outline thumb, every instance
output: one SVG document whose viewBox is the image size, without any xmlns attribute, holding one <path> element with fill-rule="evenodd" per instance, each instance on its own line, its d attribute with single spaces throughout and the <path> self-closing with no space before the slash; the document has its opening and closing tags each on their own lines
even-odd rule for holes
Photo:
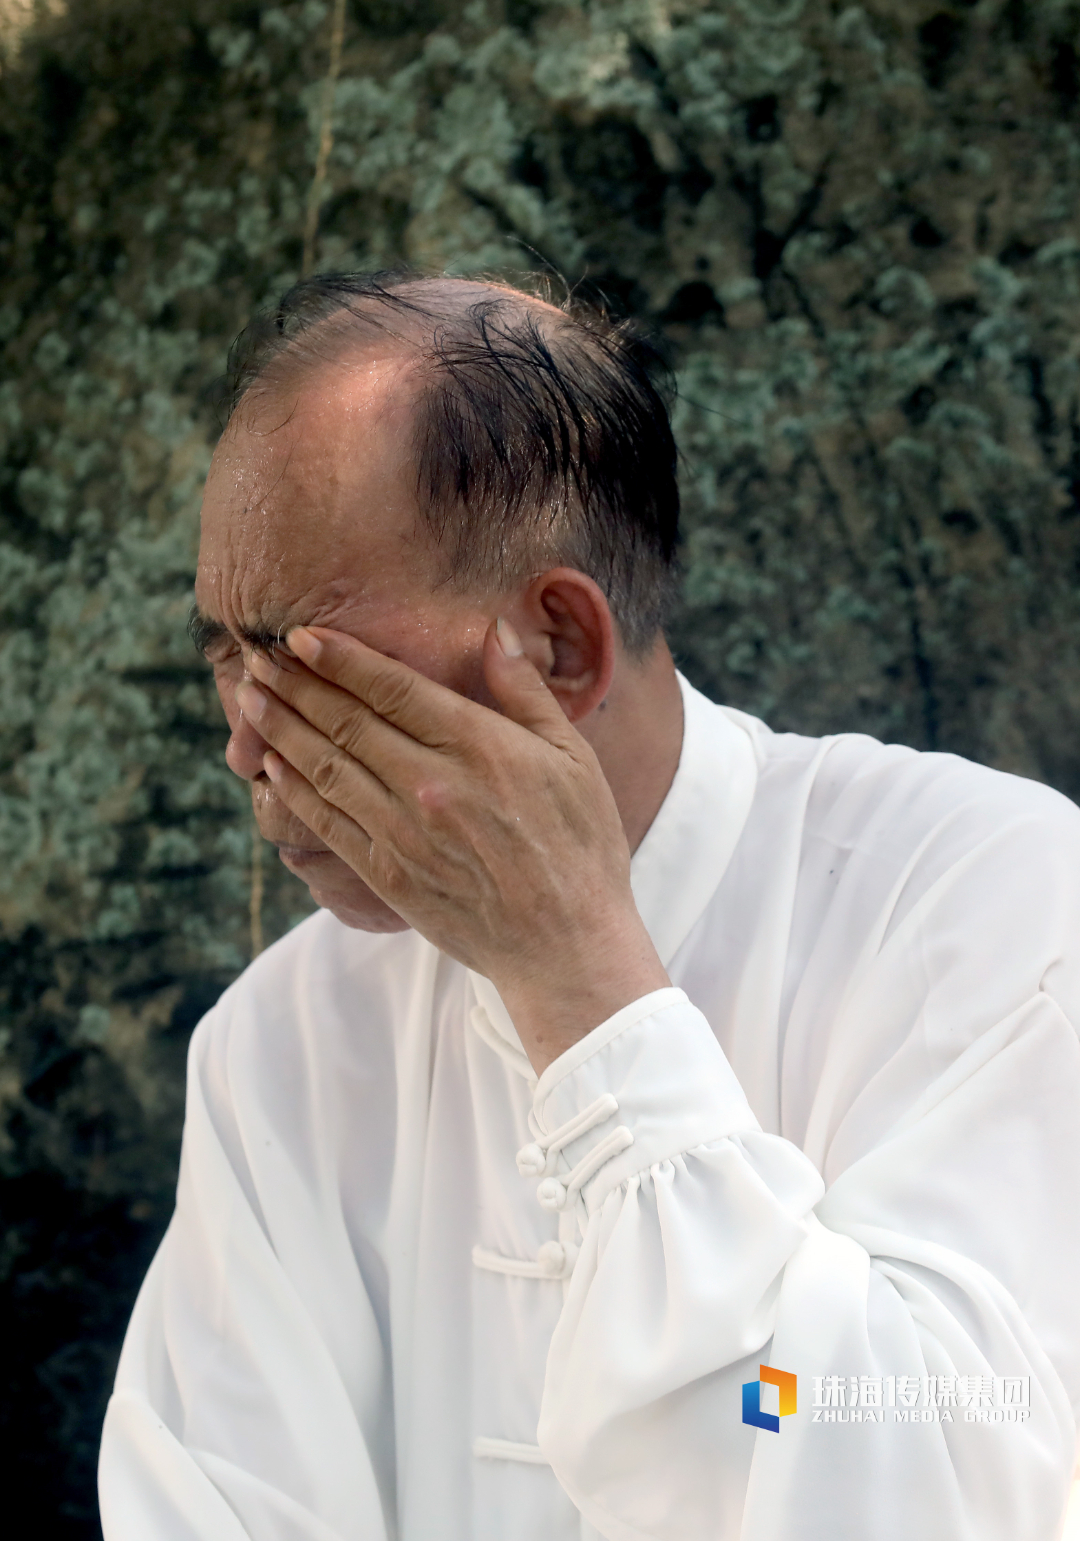
<svg viewBox="0 0 1080 1541">
<path fill-rule="evenodd" d="M 558 747 L 566 747 L 576 734 L 557 699 L 537 669 L 525 654 L 518 633 L 506 618 L 498 617 L 488 629 L 484 646 L 484 672 L 489 689 L 506 717 Z"/>
</svg>

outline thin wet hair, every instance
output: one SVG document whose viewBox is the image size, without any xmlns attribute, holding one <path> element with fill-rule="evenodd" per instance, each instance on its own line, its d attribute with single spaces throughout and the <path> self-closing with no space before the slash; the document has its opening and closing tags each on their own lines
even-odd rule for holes
<svg viewBox="0 0 1080 1541">
<path fill-rule="evenodd" d="M 570 298 L 554 311 L 536 304 L 536 296 L 498 282 L 438 279 L 400 272 L 320 274 L 300 282 L 243 330 L 230 351 L 226 389 L 230 416 L 250 393 L 280 393 L 312 370 L 362 354 L 378 333 L 396 339 L 416 369 L 413 414 L 417 501 L 442 553 L 445 581 L 463 589 L 503 590 L 558 564 L 590 575 L 606 595 L 627 652 L 640 657 L 653 647 L 676 588 L 679 503 L 676 450 L 666 406 L 671 376 L 657 347 L 634 325 Z"/>
</svg>

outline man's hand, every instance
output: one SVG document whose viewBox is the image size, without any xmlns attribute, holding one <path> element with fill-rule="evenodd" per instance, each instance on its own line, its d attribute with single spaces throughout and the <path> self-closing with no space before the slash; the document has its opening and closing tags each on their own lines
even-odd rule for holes
<svg viewBox="0 0 1080 1541">
<path fill-rule="evenodd" d="M 388 904 L 437 947 L 495 983 L 537 1071 L 621 1007 L 669 981 L 632 900 L 630 854 L 614 799 L 593 750 L 570 723 L 506 623 L 490 627 L 484 646 L 484 674 L 502 715 L 451 691 L 346 635 L 317 627 L 291 631 L 287 667 L 255 654 L 250 671 L 268 690 L 242 685 L 236 694 L 244 713 L 272 747 L 264 766 L 283 802 Z"/>
</svg>

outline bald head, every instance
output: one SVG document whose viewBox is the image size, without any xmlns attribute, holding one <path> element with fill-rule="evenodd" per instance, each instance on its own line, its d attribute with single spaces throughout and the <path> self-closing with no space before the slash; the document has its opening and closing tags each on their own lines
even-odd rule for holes
<svg viewBox="0 0 1080 1541">
<path fill-rule="evenodd" d="M 678 514 L 675 449 L 663 400 L 654 382 L 663 367 L 654 349 L 630 328 L 576 305 L 562 308 L 503 284 L 399 274 L 317 275 L 290 290 L 275 311 L 255 319 L 236 342 L 230 357 L 231 408 L 244 419 L 274 398 L 287 399 L 327 372 L 369 371 L 377 361 L 394 411 L 409 413 L 408 451 L 418 507 L 437 547 L 439 581 L 461 589 L 504 589 L 550 566 L 565 565 L 588 574 L 604 591 L 628 654 L 644 655 L 656 640 L 673 586 Z"/>
</svg>

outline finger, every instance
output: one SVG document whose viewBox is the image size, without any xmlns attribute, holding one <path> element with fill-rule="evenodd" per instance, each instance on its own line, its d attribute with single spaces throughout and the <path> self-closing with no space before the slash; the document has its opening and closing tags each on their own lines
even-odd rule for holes
<svg viewBox="0 0 1080 1541">
<path fill-rule="evenodd" d="M 264 740 L 301 774 L 319 796 L 345 813 L 364 828 L 383 827 L 395 804 L 392 793 L 371 770 L 333 743 L 272 693 L 245 681 L 237 689 L 237 701 Z"/>
<path fill-rule="evenodd" d="M 370 648 L 351 636 L 322 627 L 296 628 L 287 635 L 288 647 L 316 674 L 362 701 L 378 716 L 426 746 L 442 750 L 457 743 L 476 707 L 462 696 L 405 665 Z"/>
<path fill-rule="evenodd" d="M 567 748 L 577 737 L 576 732 L 568 721 L 559 703 L 539 672 L 524 653 L 516 632 L 507 620 L 501 617 L 489 627 L 484 646 L 484 669 L 488 686 L 506 717 L 559 748 Z"/>
<path fill-rule="evenodd" d="M 400 792 L 406 783 L 413 784 L 423 772 L 428 747 L 418 745 L 417 741 L 378 715 L 367 704 L 291 659 L 287 669 L 265 655 L 254 653 L 248 663 L 251 674 L 334 744 L 374 773 L 387 786 Z"/>
<path fill-rule="evenodd" d="M 276 751 L 268 750 L 264 757 L 264 768 L 280 799 L 327 847 L 344 860 L 363 880 L 367 881 L 373 842 L 369 832 L 341 810 L 319 795 L 307 780 Z"/>
</svg>

